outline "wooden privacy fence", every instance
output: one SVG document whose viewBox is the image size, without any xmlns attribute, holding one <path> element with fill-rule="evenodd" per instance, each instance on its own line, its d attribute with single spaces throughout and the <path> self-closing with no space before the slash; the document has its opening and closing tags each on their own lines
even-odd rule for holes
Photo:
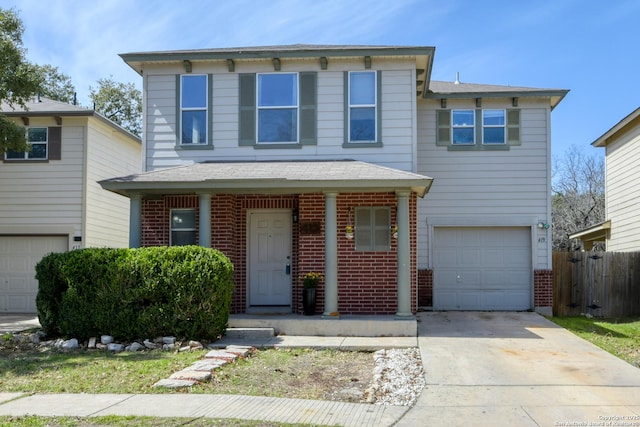
<svg viewBox="0 0 640 427">
<path fill-rule="evenodd" d="M 565 316 L 587 314 L 599 317 L 615 318 L 636 315 L 640 315 L 640 252 L 625 253 L 607 252 L 553 252 L 553 315 L 558 316 Z"/>
</svg>

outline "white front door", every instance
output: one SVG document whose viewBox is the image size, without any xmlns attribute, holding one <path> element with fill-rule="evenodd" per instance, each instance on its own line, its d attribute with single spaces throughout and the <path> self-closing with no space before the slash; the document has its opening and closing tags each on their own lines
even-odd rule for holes
<svg viewBox="0 0 640 427">
<path fill-rule="evenodd" d="M 291 210 L 255 210 L 248 212 L 248 283 L 248 298 L 250 307 L 286 307 L 290 310 L 291 302 Z"/>
</svg>

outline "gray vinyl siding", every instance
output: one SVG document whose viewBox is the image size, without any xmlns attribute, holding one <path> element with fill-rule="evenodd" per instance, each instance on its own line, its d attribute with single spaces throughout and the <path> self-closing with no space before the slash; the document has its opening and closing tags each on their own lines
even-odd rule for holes
<svg viewBox="0 0 640 427">
<path fill-rule="evenodd" d="M 332 62 L 329 70 L 315 70 L 308 62 L 284 66 L 282 71 L 317 71 L 317 142 L 313 145 L 296 144 L 294 148 L 279 148 L 257 149 L 253 146 L 241 146 L 238 139 L 239 131 L 239 75 L 243 73 L 270 71 L 259 67 L 251 69 L 236 67 L 236 72 L 213 70 L 198 70 L 203 73 L 212 72 L 212 122 L 208 128 L 212 130 L 213 150 L 176 150 L 175 143 L 176 111 L 175 74 L 161 69 L 156 74 L 152 68 L 145 73 L 146 103 L 146 138 L 145 163 L 147 171 L 209 160 L 270 160 L 319 159 L 354 159 L 383 165 L 403 170 L 413 171 L 415 152 L 415 91 L 414 64 L 402 62 L 398 65 L 382 64 L 381 77 L 382 81 L 381 132 L 382 147 L 343 148 L 344 136 L 344 101 L 343 74 L 346 69 Z M 362 64 L 346 61 L 345 65 L 356 67 Z"/>
<path fill-rule="evenodd" d="M 63 230 L 80 235 L 82 221 L 83 171 L 85 128 L 86 119 L 75 119 L 71 125 L 62 125 L 61 160 L 45 162 L 0 162 L 0 234 L 13 232 L 32 233 Z M 31 119 L 30 126 L 55 126 L 55 121 L 51 118 Z M 63 119 L 68 122 L 73 119 Z"/>
<path fill-rule="evenodd" d="M 111 128 L 96 120 L 91 120 L 88 130 L 86 195 L 85 214 L 84 247 L 129 247 L 129 211 L 130 203 L 128 198 L 105 190 L 100 187 L 98 181 L 109 178 L 137 173 L 141 171 L 140 158 L 141 151 L 139 143 L 124 135 L 113 132 Z"/>
<path fill-rule="evenodd" d="M 447 224 L 485 226 L 519 226 L 532 227 L 532 248 L 534 269 L 551 268 L 550 254 L 551 232 L 539 231 L 534 225 L 539 221 L 550 222 L 550 176 L 549 107 L 542 103 L 525 103 L 521 101 L 521 146 L 513 146 L 507 151 L 448 151 L 446 147 L 436 145 L 437 126 L 436 115 L 439 109 L 439 101 L 418 101 L 418 171 L 435 179 L 427 197 L 418 201 L 419 242 L 425 243 L 429 240 L 431 229 L 428 224 Z M 419 263 L 421 268 L 426 268 L 430 265 L 428 245 L 422 244 L 419 249 Z M 483 100 L 483 108 L 510 108 L 510 100 Z M 448 108 L 474 108 L 474 100 L 449 100 Z"/>
<path fill-rule="evenodd" d="M 638 220 L 638 214 L 640 210 L 640 165 L 640 124 L 616 136 L 616 141 L 609 143 L 606 147 L 606 218 L 611 221 L 611 231 L 610 238 L 607 242 L 607 250 L 621 252 L 640 251 L 640 224 Z"/>
</svg>

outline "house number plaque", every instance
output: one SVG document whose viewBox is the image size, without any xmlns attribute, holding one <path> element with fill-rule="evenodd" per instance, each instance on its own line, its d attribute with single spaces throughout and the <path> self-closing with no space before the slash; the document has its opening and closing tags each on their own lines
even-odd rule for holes
<svg viewBox="0 0 640 427">
<path fill-rule="evenodd" d="M 321 223 L 319 222 L 301 222 L 300 225 L 300 234 L 303 235 L 314 235 L 321 234 Z"/>
</svg>

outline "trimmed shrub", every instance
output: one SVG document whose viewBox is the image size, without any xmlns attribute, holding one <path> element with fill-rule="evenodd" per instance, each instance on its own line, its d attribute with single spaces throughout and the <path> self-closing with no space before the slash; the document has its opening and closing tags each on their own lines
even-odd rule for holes
<svg viewBox="0 0 640 427">
<path fill-rule="evenodd" d="M 108 333 L 119 339 L 133 339 L 166 335 L 198 339 L 215 339 L 225 331 L 228 320 L 233 289 L 233 265 L 220 251 L 196 246 L 181 246 L 132 249 L 84 249 L 45 257 L 38 265 L 42 279 L 37 302 L 39 315 L 44 329 L 42 316 L 46 316 L 47 331 L 82 339 Z M 50 295 L 58 298 L 49 300 Z"/>
</svg>

